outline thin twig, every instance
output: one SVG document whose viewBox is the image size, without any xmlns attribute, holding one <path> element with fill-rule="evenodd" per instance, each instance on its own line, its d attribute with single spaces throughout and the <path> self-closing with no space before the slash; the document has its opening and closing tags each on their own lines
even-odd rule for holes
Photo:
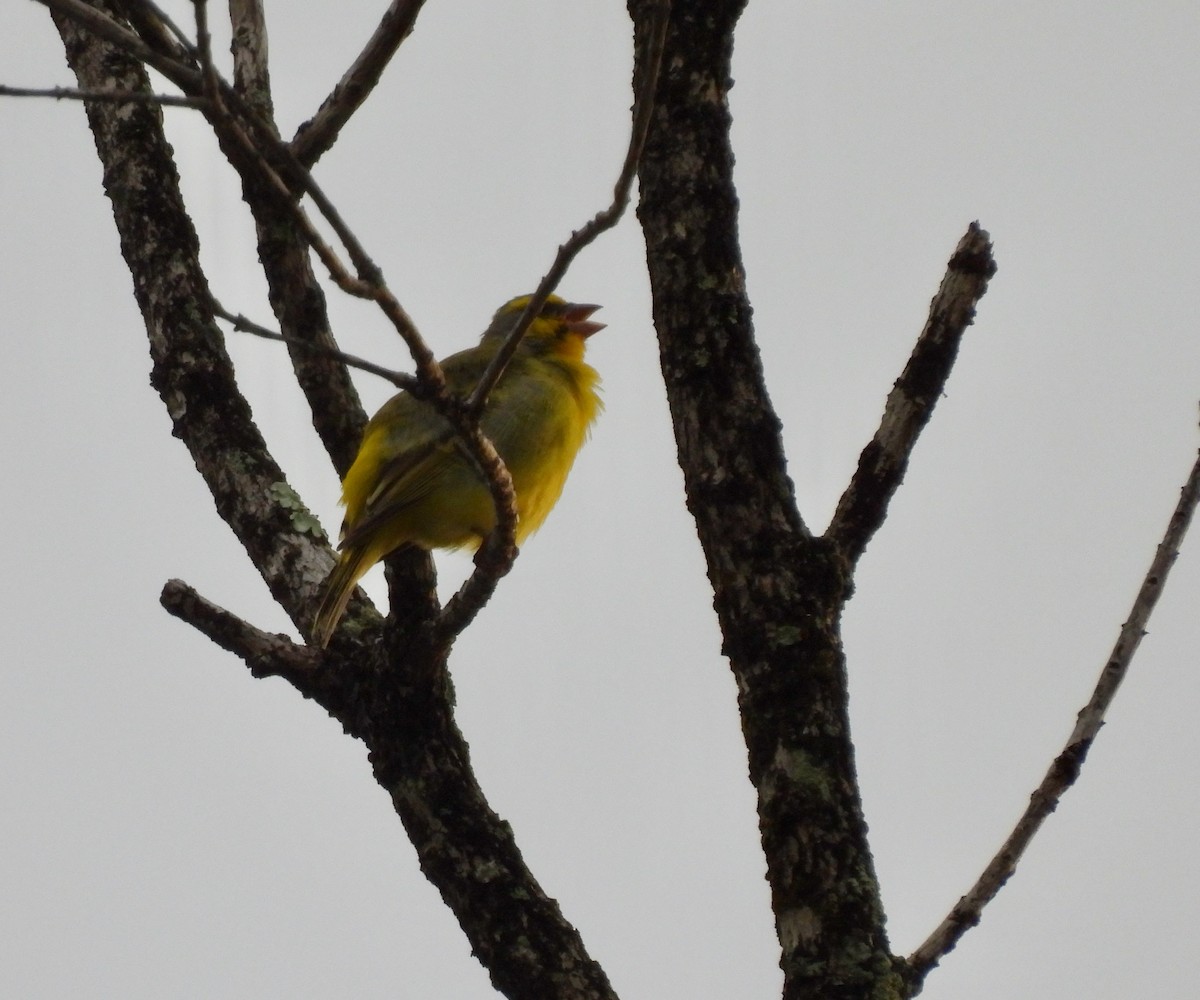
<svg viewBox="0 0 1200 1000">
<path fill-rule="evenodd" d="M 229 322 L 234 330 L 249 333 L 260 338 L 284 343 L 323 357 L 335 359 L 346 365 L 380 377 L 400 389 L 411 392 L 415 395 L 423 395 L 423 389 L 418 379 L 406 373 L 392 370 L 343 351 L 299 338 L 287 336 L 250 320 L 242 314 L 229 311 L 213 298 L 212 309 L 214 315 Z"/>
<path fill-rule="evenodd" d="M 202 66 L 197 80 L 214 103 L 210 110 L 214 127 L 225 127 L 226 133 L 259 169 L 267 183 L 284 200 L 297 224 L 337 285 L 348 294 L 376 302 L 408 345 L 419 377 L 429 382 L 434 396 L 445 395 L 444 378 L 433 355 L 408 315 L 386 286 L 381 271 L 309 171 L 278 136 L 274 126 L 259 115 L 232 86 L 223 80 L 213 64 L 207 25 L 206 0 L 196 0 L 197 56 Z M 358 277 L 354 277 L 322 237 L 294 198 L 296 189 L 308 195 L 345 248 Z M 264 156 L 259 141 L 279 160 L 292 183 L 288 182 Z M 80 0 L 43 0 L 43 2 L 77 4 Z M 247 129 L 259 138 L 257 143 Z"/>
<path fill-rule="evenodd" d="M 313 118 L 301 125 L 290 144 L 292 151 L 300 162 L 309 167 L 334 144 L 341 129 L 374 89 L 388 63 L 406 37 L 411 33 L 417 16 L 426 0 L 393 0 L 372 37 L 326 98 Z"/>
<path fill-rule="evenodd" d="M 958 942 L 967 929 L 978 924 L 983 907 L 992 900 L 1013 873 L 1034 835 L 1075 780 L 1146 630 L 1149 618 L 1162 592 L 1200 498 L 1200 459 L 1198 455 L 1130 612 L 1087 705 L 1079 713 L 1077 723 L 1066 744 L 1031 797 L 1030 803 L 1010 835 L 976 882 L 935 931 L 907 960 L 912 980 L 918 990 L 925 976 Z"/>
<path fill-rule="evenodd" d="M 375 302 L 404 340 L 412 355 L 418 376 L 429 384 L 433 398 L 445 395 L 445 380 L 435 356 L 424 341 L 411 318 L 388 288 L 381 272 L 309 171 L 297 160 L 288 147 L 227 84 L 220 85 L 221 106 L 213 110 L 218 119 L 214 124 L 222 127 L 258 168 L 269 185 L 277 193 L 336 284 L 348 294 Z M 267 160 L 260 148 L 242 126 L 238 118 L 246 120 L 270 151 L 281 159 L 288 174 L 299 190 L 308 195 L 347 251 L 358 276 L 352 275 L 335 252 L 322 237 L 295 198 L 295 190 Z"/>
<path fill-rule="evenodd" d="M 598 213 L 560 247 L 553 263 L 503 345 L 466 401 L 466 413 L 475 416 L 481 413 L 488 395 L 503 373 L 532 320 L 539 312 L 578 253 L 618 222 L 627 206 L 651 119 L 669 20 L 670 2 L 661 0 L 653 10 L 643 65 L 640 69 L 640 87 L 636 95 L 630 141 L 610 206 Z M 489 479 L 498 513 L 497 523 L 481 550 L 473 573 L 445 606 L 437 625 L 440 642 L 449 643 L 470 623 L 494 591 L 499 579 L 510 570 L 516 555 L 514 539 L 515 517 L 510 520 L 501 504 L 499 483 Z"/>
<path fill-rule="evenodd" d="M 614 227 L 622 216 L 628 204 L 639 161 L 646 141 L 669 20 L 670 2 L 660 0 L 652 12 L 644 68 L 641 72 L 641 89 L 635 97 L 633 122 L 629 144 L 620 175 L 614 187 L 613 201 L 562 244 L 550 269 L 541 281 L 505 342 L 485 371 L 466 402 L 469 412 L 481 412 L 488 395 L 497 383 L 533 319 L 538 314 L 576 256 L 604 232 Z"/>
<path fill-rule="evenodd" d="M 29 88 L 0 85 L 0 96 L 47 98 L 57 100 L 69 100 L 114 103 L 133 103 L 152 104 L 167 107 L 178 107 L 205 110 L 211 105 L 205 98 L 143 92 L 108 90 L 88 90 L 64 87 L 40 88 Z"/>
<path fill-rule="evenodd" d="M 197 39 L 197 54 L 204 82 L 204 88 L 206 95 L 213 104 L 213 111 L 218 114 L 224 114 L 225 110 L 221 100 L 221 80 L 212 58 L 211 39 L 207 19 L 207 0 L 193 0 Z"/>
</svg>

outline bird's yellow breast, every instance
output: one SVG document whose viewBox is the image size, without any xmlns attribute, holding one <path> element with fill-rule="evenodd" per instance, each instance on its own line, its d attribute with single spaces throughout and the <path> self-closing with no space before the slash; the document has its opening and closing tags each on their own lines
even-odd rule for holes
<svg viewBox="0 0 1200 1000">
<path fill-rule="evenodd" d="M 535 361 L 539 371 L 531 376 L 531 384 L 516 393 L 524 399 L 485 417 L 481 428 L 491 437 L 513 478 L 519 516 L 516 535 L 518 544 L 540 527 L 560 497 L 573 463 L 602 407 L 597 388 L 599 379 L 595 370 L 583 362 L 581 350 L 578 358 L 565 357 L 561 354 Z M 511 411 L 518 426 L 511 426 L 506 422 Z"/>
</svg>

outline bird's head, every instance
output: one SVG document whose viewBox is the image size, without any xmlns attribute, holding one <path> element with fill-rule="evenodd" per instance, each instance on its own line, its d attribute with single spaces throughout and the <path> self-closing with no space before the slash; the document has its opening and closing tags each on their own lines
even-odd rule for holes
<svg viewBox="0 0 1200 1000">
<path fill-rule="evenodd" d="M 538 315 L 534 316 L 522 344 L 538 351 L 548 351 L 582 357 L 584 341 L 593 334 L 604 328 L 605 324 L 593 321 L 589 317 L 601 307 L 594 304 L 571 303 L 555 295 L 549 295 Z M 484 337 L 507 337 L 533 296 L 523 295 L 509 301 L 497 311 Z"/>
</svg>

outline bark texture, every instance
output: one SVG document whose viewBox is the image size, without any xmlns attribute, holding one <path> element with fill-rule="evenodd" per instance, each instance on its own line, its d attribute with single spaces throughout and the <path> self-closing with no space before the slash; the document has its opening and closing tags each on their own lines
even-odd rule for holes
<svg viewBox="0 0 1200 1000">
<path fill-rule="evenodd" d="M 751 780 L 758 792 L 759 818 L 788 1000 L 897 996 L 903 988 L 890 955 L 858 791 L 848 725 L 846 675 L 839 616 L 850 591 L 849 564 L 836 546 L 810 533 L 798 512 L 780 437 L 780 424 L 765 389 L 740 257 L 728 103 L 733 32 L 741 2 L 675 4 L 651 130 L 639 175 L 641 196 L 638 214 L 644 230 L 660 353 L 688 501 L 704 551 L 725 646 L 737 684 Z M 646 6 L 631 2 L 635 23 L 642 23 Z"/>
</svg>

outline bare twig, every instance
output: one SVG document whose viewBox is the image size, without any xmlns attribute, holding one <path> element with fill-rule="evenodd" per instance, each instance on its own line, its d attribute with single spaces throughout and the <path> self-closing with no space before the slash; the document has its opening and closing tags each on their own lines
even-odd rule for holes
<svg viewBox="0 0 1200 1000">
<path fill-rule="evenodd" d="M 249 333 L 260 338 L 284 343 L 318 355 L 335 359 L 349 366 L 380 377 L 401 389 L 420 395 L 424 394 L 421 384 L 414 376 L 389 369 L 354 355 L 300 338 L 286 336 L 250 320 L 242 314 L 232 313 L 214 299 L 212 303 L 213 314 L 231 324 L 234 330 Z"/>
<path fill-rule="evenodd" d="M 362 51 L 335 86 L 313 118 L 301 125 L 291 143 L 291 149 L 299 161 L 309 167 L 334 144 L 341 129 L 374 89 L 390 59 L 411 31 L 425 0 L 393 0 L 376 30 Z"/>
<path fill-rule="evenodd" d="M 206 110 L 210 105 L 205 98 L 130 91 L 104 90 L 87 90 L 63 87 L 41 88 L 28 88 L 0 85 L 0 96 L 47 98 L 57 100 L 70 100 L 115 103 L 136 103 L 151 104 L 167 107 L 179 107 Z"/>
<path fill-rule="evenodd" d="M 853 567 L 886 516 L 888 505 L 903 479 L 913 447 L 942 394 L 966 328 L 974 321 L 975 307 L 996 270 L 989 235 L 974 221 L 958 244 L 939 289 L 931 302 L 928 319 L 906 366 L 888 398 L 880 426 L 860 456 L 858 466 L 840 501 L 826 533 Z"/>
<path fill-rule="evenodd" d="M 1146 630 L 1149 618 L 1160 596 L 1200 498 L 1200 458 L 1199 454 L 1184 485 L 1177 505 L 1110 656 L 1102 670 L 1091 699 L 1078 715 L 1077 723 L 1060 754 L 1051 765 L 1016 826 L 969 892 L 963 896 L 939 927 L 907 960 L 912 981 L 918 990 L 928 972 L 954 948 L 966 930 L 978 924 L 983 907 L 993 899 L 1012 874 L 1036 832 L 1075 780 Z"/>
<path fill-rule="evenodd" d="M 375 302 L 408 345 L 419 377 L 430 385 L 432 399 L 446 395 L 444 377 L 435 357 L 420 335 L 414 323 L 386 285 L 382 273 L 311 174 L 294 156 L 290 150 L 226 84 L 220 86 L 221 105 L 214 109 L 214 126 L 222 128 L 256 166 L 267 183 L 278 195 L 337 285 L 348 294 Z M 300 190 L 309 196 L 347 251 L 358 276 L 352 275 L 295 200 L 293 188 L 271 164 L 239 119 L 244 119 L 273 154 L 281 159 L 289 176 Z"/>
<path fill-rule="evenodd" d="M 620 175 L 614 187 L 612 204 L 599 212 L 560 247 L 551 268 L 543 278 L 502 347 L 497 353 L 467 400 L 468 411 L 479 412 L 516 350 L 534 316 L 538 314 L 576 256 L 603 233 L 616 225 L 626 209 L 649 126 L 670 13 L 670 2 L 662 0 L 653 9 L 644 64 L 640 71 L 640 89 L 635 98 L 633 122 L 629 144 Z"/>
<path fill-rule="evenodd" d="M 644 61 L 640 67 L 629 145 L 610 205 L 598 213 L 560 247 L 553 263 L 505 341 L 466 401 L 466 412 L 475 417 L 481 413 L 488 395 L 502 375 L 534 317 L 538 314 L 576 256 L 603 233 L 616 225 L 627 207 L 650 122 L 670 14 L 670 0 L 660 0 L 653 9 Z M 489 478 L 498 512 L 497 523 L 476 560 L 476 567 L 471 576 L 445 606 L 437 626 L 442 642 L 449 642 L 467 626 L 490 597 L 499 579 L 509 571 L 515 558 L 515 506 L 510 515 L 501 505 L 500 482 Z"/>
<path fill-rule="evenodd" d="M 165 583 L 159 602 L 169 613 L 191 625 L 218 645 L 243 659 L 255 675 L 260 677 L 311 672 L 320 666 L 322 655 L 311 647 L 296 644 L 284 635 L 265 632 L 204 598 L 184 581 L 173 579 Z"/>
<path fill-rule="evenodd" d="M 205 93 L 213 104 L 215 113 L 220 114 L 225 111 L 221 101 L 221 80 L 212 58 L 211 39 L 207 21 L 207 0 L 193 0 L 197 37 L 197 53 L 204 82 Z"/>
</svg>

